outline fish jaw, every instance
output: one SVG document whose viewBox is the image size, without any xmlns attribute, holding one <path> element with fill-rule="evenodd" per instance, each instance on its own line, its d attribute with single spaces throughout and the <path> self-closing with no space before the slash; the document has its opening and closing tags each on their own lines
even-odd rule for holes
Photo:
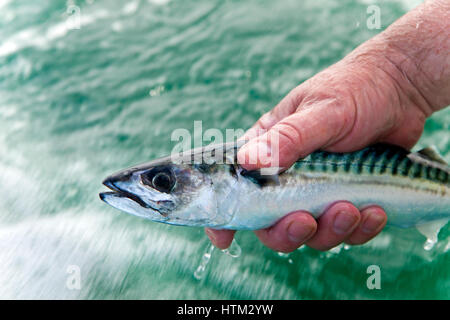
<svg viewBox="0 0 450 320">
<path fill-rule="evenodd" d="M 117 209 L 130 214 L 136 216 L 158 222 L 164 222 L 168 219 L 163 216 L 157 211 L 147 207 L 144 207 L 134 200 L 128 197 L 122 193 L 116 192 L 103 192 L 99 194 L 101 200 L 113 207 Z"/>
<path fill-rule="evenodd" d="M 165 200 L 161 198 L 153 198 L 158 201 L 151 201 L 148 196 L 146 197 L 142 196 L 142 193 L 136 192 L 136 174 L 131 173 L 127 170 L 111 175 L 103 181 L 103 184 L 108 187 L 111 191 L 105 192 L 99 194 L 101 200 L 115 208 L 133 215 L 159 222 L 164 222 L 167 218 L 167 212 L 171 205 L 170 200 Z M 165 208 L 160 203 L 164 201 Z"/>
</svg>

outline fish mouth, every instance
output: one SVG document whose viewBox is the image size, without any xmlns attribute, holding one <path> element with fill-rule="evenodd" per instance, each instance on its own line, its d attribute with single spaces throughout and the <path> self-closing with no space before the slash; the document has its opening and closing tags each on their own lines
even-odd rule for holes
<svg viewBox="0 0 450 320">
<path fill-rule="evenodd" d="M 102 183 L 112 191 L 107 192 L 103 192 L 99 194 L 101 200 L 107 203 L 106 198 L 109 196 L 120 198 L 126 198 L 133 201 L 145 209 L 149 209 L 158 213 L 163 217 L 167 217 L 170 212 L 170 209 L 166 210 L 165 208 L 159 208 L 148 203 L 143 200 L 138 196 L 132 193 L 118 187 L 114 182 L 116 181 L 120 181 L 120 179 L 117 179 L 117 175 L 113 175 L 105 179 Z M 164 203 L 169 207 L 173 206 L 173 202 L 166 200 L 158 201 L 156 203 Z"/>
<path fill-rule="evenodd" d="M 154 210 L 155 209 L 151 207 L 139 197 L 136 195 L 125 190 L 118 188 L 111 180 L 113 179 L 108 178 L 101 182 L 113 192 L 103 192 L 99 194 L 101 200 L 106 202 L 105 199 L 108 196 L 113 196 L 123 198 L 127 198 L 135 202 L 141 206 L 147 209 L 150 208 Z"/>
</svg>

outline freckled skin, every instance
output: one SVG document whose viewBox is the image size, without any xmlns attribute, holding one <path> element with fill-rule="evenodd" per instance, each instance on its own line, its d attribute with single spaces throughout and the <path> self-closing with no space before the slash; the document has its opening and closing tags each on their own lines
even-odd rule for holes
<svg viewBox="0 0 450 320">
<path fill-rule="evenodd" d="M 450 0 L 431 0 L 422 4 L 401 18 L 383 32 L 361 45 L 340 61 L 319 73 L 292 90 L 275 108 L 261 117 L 245 136 L 251 141 L 239 151 L 238 160 L 247 170 L 272 165 L 273 156 L 266 159 L 261 154 L 256 161 L 249 163 L 250 155 L 258 154 L 258 146 L 279 137 L 278 167 L 289 167 L 299 158 L 303 157 L 318 149 L 336 152 L 354 151 L 377 142 L 385 142 L 411 149 L 420 137 L 427 117 L 450 104 Z M 342 208 L 338 205 L 330 208 L 318 221 L 308 220 L 311 228 L 318 230 L 316 234 L 297 242 L 288 237 L 288 224 L 281 220 L 277 226 L 256 232 L 263 243 L 274 250 L 291 251 L 305 243 L 316 249 L 325 250 L 333 247 L 344 241 L 354 244 L 361 244 L 375 237 L 386 222 L 372 232 L 364 234 L 358 225 L 341 237 L 337 237 L 330 232 L 324 232 L 321 223 L 330 226 L 337 210 Z M 212 240 L 219 248 L 226 248 L 231 242 L 234 234 L 221 231 Z M 366 211 L 359 212 L 354 206 L 345 205 L 346 212 L 362 223 Z M 297 218 L 303 221 L 308 212 L 297 212 L 290 215 L 289 220 Z M 378 216 L 384 214 L 380 208 L 374 209 Z"/>
</svg>

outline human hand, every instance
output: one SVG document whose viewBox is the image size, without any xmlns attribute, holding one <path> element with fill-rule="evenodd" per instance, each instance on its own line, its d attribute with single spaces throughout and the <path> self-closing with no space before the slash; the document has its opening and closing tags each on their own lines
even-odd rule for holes
<svg viewBox="0 0 450 320">
<path fill-rule="evenodd" d="M 238 162 L 248 170 L 274 165 L 281 167 L 289 167 L 297 160 L 318 149 L 334 152 L 348 152 L 357 150 L 376 142 L 385 142 L 398 145 L 409 149 L 416 143 L 422 133 L 425 120 L 431 113 L 450 104 L 449 89 L 450 72 L 446 60 L 448 55 L 439 51 L 449 52 L 448 30 L 442 43 L 440 37 L 436 37 L 430 44 L 425 44 L 417 30 L 411 30 L 411 38 L 407 37 L 415 18 L 426 24 L 427 15 L 432 18 L 439 9 L 440 1 L 431 1 L 406 16 L 383 33 L 362 45 L 342 60 L 295 88 L 271 111 L 263 115 L 244 137 L 252 139 L 238 151 Z M 267 247 L 278 251 L 289 252 L 304 244 L 319 250 L 327 250 L 343 242 L 351 244 L 363 244 L 377 235 L 386 224 L 387 217 L 382 208 L 374 206 L 358 209 L 349 202 L 344 201 L 333 204 L 317 221 L 307 212 L 301 211 L 290 213 L 272 227 L 254 232 Z M 227 248 L 233 239 L 234 231 L 206 229 L 207 234 L 218 248 Z M 430 46 L 438 51 L 425 48 L 429 56 L 424 56 L 423 52 L 413 47 Z M 271 153 L 271 142 L 276 139 L 278 143 L 277 154 Z M 424 39 L 430 38 L 425 29 Z M 256 163 L 248 159 L 254 160 L 254 155 L 258 155 Z"/>
</svg>

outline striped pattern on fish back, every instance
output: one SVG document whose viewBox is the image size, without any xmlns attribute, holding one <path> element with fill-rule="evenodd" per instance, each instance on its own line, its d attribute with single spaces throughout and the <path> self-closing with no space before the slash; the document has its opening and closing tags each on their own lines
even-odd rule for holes
<svg viewBox="0 0 450 320">
<path fill-rule="evenodd" d="M 301 171 L 332 173 L 354 174 L 359 175 L 386 175 L 408 177 L 412 179 L 424 179 L 442 184 L 450 184 L 449 170 L 445 170 L 414 161 L 407 157 L 410 152 L 400 147 L 386 144 L 377 144 L 358 151 L 349 153 L 333 153 L 322 151 L 318 151 L 313 153 L 307 157 L 298 161 L 294 165 L 295 169 Z"/>
</svg>

